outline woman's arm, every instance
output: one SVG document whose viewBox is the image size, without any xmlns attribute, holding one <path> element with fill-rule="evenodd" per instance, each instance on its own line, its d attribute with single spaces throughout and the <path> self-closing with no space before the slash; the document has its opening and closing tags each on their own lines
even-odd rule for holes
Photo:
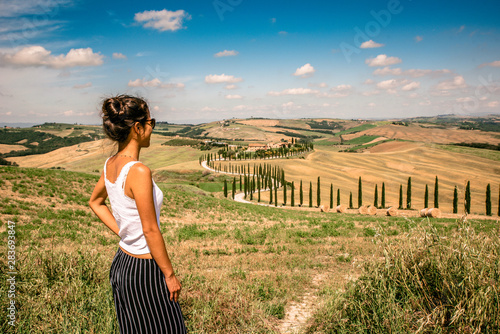
<svg viewBox="0 0 500 334">
<path fill-rule="evenodd" d="M 137 206 L 142 225 L 144 235 L 152 256 L 164 274 L 167 286 L 170 292 L 170 299 L 177 302 L 181 287 L 179 280 L 175 276 L 173 268 L 166 249 L 163 237 L 157 223 L 156 211 L 154 206 L 152 177 L 150 169 L 139 162 L 131 168 L 127 178 L 127 182 L 131 190 Z"/>
<path fill-rule="evenodd" d="M 119 228 L 114 217 L 105 203 L 107 197 L 107 193 L 105 185 L 104 176 L 104 171 L 101 176 L 94 189 L 89 201 L 89 205 L 94 212 L 103 223 L 112 231 L 117 235 L 119 235 Z"/>
</svg>

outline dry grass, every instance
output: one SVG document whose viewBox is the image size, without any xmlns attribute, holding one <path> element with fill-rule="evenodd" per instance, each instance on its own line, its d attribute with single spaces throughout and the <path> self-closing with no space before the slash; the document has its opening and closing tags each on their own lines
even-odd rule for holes
<svg viewBox="0 0 500 334">
<path fill-rule="evenodd" d="M 0 154 L 7 153 L 12 151 L 25 150 L 26 148 L 25 146 L 21 145 L 14 145 L 4 144 L 0 144 Z"/>
<path fill-rule="evenodd" d="M 412 176 L 412 207 L 416 209 L 424 208 L 424 200 L 425 184 L 429 187 L 429 202 L 432 207 L 435 176 L 439 177 L 439 206 L 443 212 L 452 213 L 453 189 L 456 184 L 459 190 L 459 198 L 463 198 L 466 180 L 470 180 L 472 189 L 472 213 L 484 214 L 485 206 L 484 202 L 486 185 L 491 182 L 493 189 L 497 189 L 500 182 L 500 176 L 495 162 L 491 160 L 440 149 L 429 145 L 414 143 L 385 143 L 389 149 L 385 152 L 369 153 L 340 153 L 331 148 L 323 146 L 316 146 L 315 152 L 308 154 L 306 159 L 295 159 L 273 160 L 270 164 L 279 166 L 285 170 L 287 181 L 294 181 L 296 189 L 295 194 L 297 204 L 299 193 L 299 182 L 303 179 L 304 203 L 308 204 L 309 181 L 313 183 L 313 203 L 316 207 L 316 180 L 319 175 L 322 183 L 321 200 L 322 204 L 329 204 L 330 183 L 334 186 L 334 200 L 336 204 L 336 191 L 339 187 L 341 191 L 341 203 L 348 206 L 349 192 L 353 193 L 354 205 L 357 205 L 357 186 L 358 178 L 362 176 L 363 186 L 363 204 L 368 205 L 373 203 L 375 184 L 378 184 L 379 198 L 380 205 L 382 181 L 386 184 L 386 207 L 393 206 L 398 207 L 399 201 L 399 185 L 403 185 L 405 199 L 407 178 Z M 498 203 L 498 192 L 492 191 L 492 203 Z M 268 202 L 268 195 L 262 194 L 262 200 Z M 459 207 L 459 215 L 463 214 L 462 207 Z M 254 162 L 250 161 L 251 168 Z"/>
<path fill-rule="evenodd" d="M 467 142 L 478 142 L 494 144 L 500 144 L 500 139 L 495 133 L 472 130 L 449 129 L 431 128 L 423 128 L 416 124 L 411 124 L 408 126 L 402 126 L 390 124 L 385 125 L 352 134 L 342 136 L 346 141 L 364 135 L 371 135 L 382 136 L 391 139 L 397 139 L 421 142 L 445 144 Z"/>
</svg>

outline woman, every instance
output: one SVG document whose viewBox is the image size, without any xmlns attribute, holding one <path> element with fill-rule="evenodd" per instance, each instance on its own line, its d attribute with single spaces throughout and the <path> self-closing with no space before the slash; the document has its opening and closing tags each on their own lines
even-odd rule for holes
<svg viewBox="0 0 500 334">
<path fill-rule="evenodd" d="M 119 247 L 111 266 L 110 278 L 118 321 L 121 333 L 185 333 L 186 329 L 178 301 L 181 285 L 174 273 L 159 226 L 160 209 L 163 198 L 163 194 L 153 180 L 150 169 L 139 161 L 140 150 L 144 147 L 149 147 L 151 134 L 155 125 L 155 119 L 150 118 L 149 109 L 146 102 L 139 98 L 125 95 L 121 95 L 104 100 L 102 110 L 103 128 L 107 136 L 118 143 L 118 152 L 106 160 L 103 172 L 90 198 L 89 205 L 104 224 L 120 237 Z M 112 213 L 104 201 L 109 197 Z"/>
</svg>

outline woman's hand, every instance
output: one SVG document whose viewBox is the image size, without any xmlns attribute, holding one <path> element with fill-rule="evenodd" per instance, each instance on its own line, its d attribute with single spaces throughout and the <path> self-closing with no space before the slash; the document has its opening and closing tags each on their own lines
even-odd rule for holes
<svg viewBox="0 0 500 334">
<path fill-rule="evenodd" d="M 181 285 L 179 281 L 176 276 L 172 274 L 170 277 L 165 277 L 165 279 L 168 289 L 170 293 L 170 300 L 172 301 L 178 302 L 178 298 L 181 290 Z"/>
</svg>

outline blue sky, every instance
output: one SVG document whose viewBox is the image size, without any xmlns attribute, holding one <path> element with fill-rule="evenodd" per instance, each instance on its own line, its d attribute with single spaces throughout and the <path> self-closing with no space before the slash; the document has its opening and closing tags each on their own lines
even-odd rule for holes
<svg viewBox="0 0 500 334">
<path fill-rule="evenodd" d="M 0 8 L 0 122 L 61 122 L 95 124 L 100 122 L 98 112 L 102 98 L 119 93 L 139 94 L 148 100 L 154 117 L 161 121 L 197 123 L 235 117 L 299 118 L 306 117 L 350 118 L 397 118 L 454 113 L 468 115 L 500 113 L 500 1 L 456 1 L 452 3 L 421 0 L 359 1 L 300 1 L 220 0 L 186 1 L 2 0 Z"/>
</svg>

